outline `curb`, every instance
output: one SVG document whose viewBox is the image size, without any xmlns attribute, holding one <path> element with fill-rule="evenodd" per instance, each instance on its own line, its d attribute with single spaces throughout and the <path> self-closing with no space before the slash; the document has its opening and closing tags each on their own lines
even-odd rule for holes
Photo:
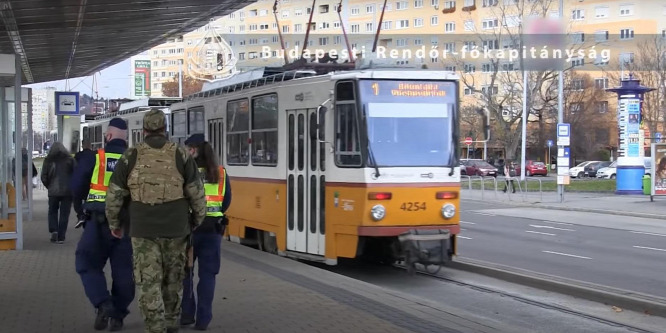
<svg viewBox="0 0 666 333">
<path fill-rule="evenodd" d="M 460 270 L 483 275 L 518 284 L 589 300 L 611 306 L 616 306 L 623 309 L 656 316 L 666 317 L 666 299 L 625 290 L 564 278 L 539 273 L 465 258 L 458 258 L 448 266 Z"/>
<path fill-rule="evenodd" d="M 494 203 L 508 205 L 518 207 L 524 207 L 539 208 L 551 210 L 571 211 L 580 212 L 584 212 L 601 214 L 626 216 L 653 219 L 666 220 L 666 215 L 662 215 L 646 213 L 619 211 L 595 209 L 580 208 L 574 207 L 565 207 L 545 205 L 538 203 L 525 203 L 506 201 L 491 201 Z M 478 199 L 469 199 L 461 198 L 461 201 L 468 201 L 482 203 L 487 203 L 489 202 Z"/>
</svg>

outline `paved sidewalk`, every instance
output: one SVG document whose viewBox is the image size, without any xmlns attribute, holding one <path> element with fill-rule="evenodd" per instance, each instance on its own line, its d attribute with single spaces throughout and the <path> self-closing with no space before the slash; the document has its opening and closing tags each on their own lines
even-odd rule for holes
<svg viewBox="0 0 666 333">
<path fill-rule="evenodd" d="M 562 203 L 556 192 L 543 192 L 541 196 L 538 191 L 534 192 L 508 194 L 501 191 L 487 190 L 470 190 L 463 186 L 461 193 L 462 201 L 479 202 L 477 201 L 500 203 L 504 205 L 521 206 L 549 209 L 599 213 L 659 219 L 666 219 L 666 197 L 655 197 L 654 202 L 650 202 L 650 197 L 643 195 L 618 195 L 603 193 L 564 193 L 564 199 Z"/>
<path fill-rule="evenodd" d="M 292 260 L 261 252 L 250 248 L 224 241 L 222 267 L 214 302 L 214 318 L 209 330 L 213 332 L 475 332 L 516 332 L 516 328 L 464 311 L 395 291 L 391 291 Z M 65 244 L 50 244 L 46 220 L 46 197 L 44 192 L 36 191 L 34 221 L 25 222 L 25 251 L 0 251 L 0 332 L 94 332 L 92 326 L 95 314 L 84 295 L 80 280 L 74 269 L 74 249 L 82 231 L 73 229 L 74 221 L 73 215 Z M 143 332 L 143 325 L 135 301 L 125 322 L 125 332 Z"/>
</svg>

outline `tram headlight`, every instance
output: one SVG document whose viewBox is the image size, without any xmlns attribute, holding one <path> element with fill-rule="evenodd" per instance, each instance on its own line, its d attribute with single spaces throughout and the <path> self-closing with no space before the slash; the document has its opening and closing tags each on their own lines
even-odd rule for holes
<svg viewBox="0 0 666 333">
<path fill-rule="evenodd" d="M 383 206 L 379 204 L 374 206 L 373 206 L 371 210 L 371 214 L 372 218 L 376 221 L 378 221 L 382 220 L 385 216 L 386 213 L 385 210 L 384 206 Z"/>
<path fill-rule="evenodd" d="M 454 205 L 452 204 L 446 204 L 441 208 L 442 215 L 444 218 L 449 219 L 456 215 L 456 209 Z"/>
</svg>

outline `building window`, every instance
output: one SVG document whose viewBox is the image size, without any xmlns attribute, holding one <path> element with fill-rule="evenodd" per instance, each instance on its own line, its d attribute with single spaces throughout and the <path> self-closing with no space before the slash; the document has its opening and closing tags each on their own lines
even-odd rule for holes
<svg viewBox="0 0 666 333">
<path fill-rule="evenodd" d="M 495 71 L 494 70 L 496 69 L 496 64 L 494 63 L 486 63 L 482 64 L 482 72 L 486 73 L 490 73 Z"/>
<path fill-rule="evenodd" d="M 576 9 L 572 11 L 572 19 L 575 20 L 582 20 L 585 18 L 584 11 L 585 10 L 580 9 Z"/>
<path fill-rule="evenodd" d="M 267 16 L 268 11 L 266 9 L 262 9 L 259 13 L 259 16 Z"/>
<path fill-rule="evenodd" d="M 634 37 L 634 32 L 633 28 L 626 28 L 620 30 L 620 39 L 622 40 L 633 39 Z"/>
<path fill-rule="evenodd" d="M 351 15 L 359 15 L 360 13 L 360 8 L 358 7 L 352 7 L 351 10 Z"/>
<path fill-rule="evenodd" d="M 485 95 L 494 95 L 498 94 L 499 90 L 497 85 L 495 85 L 491 87 L 487 86 L 482 87 L 482 93 Z"/>
<path fill-rule="evenodd" d="M 431 6 L 436 7 L 440 6 L 439 5 L 439 0 L 431 0 Z"/>
<path fill-rule="evenodd" d="M 606 101 L 599 101 L 601 102 L 596 102 L 595 105 L 596 111 L 599 113 L 604 113 L 608 112 L 608 102 Z"/>
<path fill-rule="evenodd" d="M 397 2 L 396 3 L 396 10 L 404 10 L 408 8 L 408 2 L 406 1 L 399 1 Z"/>
<path fill-rule="evenodd" d="M 444 4 L 444 9 L 452 9 L 456 7 L 456 1 L 445 1 Z"/>
<path fill-rule="evenodd" d="M 580 67 L 584 66 L 585 62 L 584 63 L 584 58 L 572 58 L 571 61 L 572 67 Z"/>
<path fill-rule="evenodd" d="M 321 14 L 328 13 L 329 11 L 329 5 L 320 5 L 319 8 L 319 13 Z"/>
<path fill-rule="evenodd" d="M 398 19 L 396 28 L 401 29 L 410 27 L 409 26 L 409 20 L 399 20 Z"/>
<path fill-rule="evenodd" d="M 397 39 L 396 42 L 396 47 L 403 47 L 407 46 L 407 40 L 403 38 L 399 39 Z"/>
<path fill-rule="evenodd" d="M 357 167 L 362 165 L 361 148 L 359 136 L 354 83 L 347 80 L 347 82 L 339 82 L 336 86 L 336 101 L 335 105 L 336 111 L 335 127 L 336 133 L 336 145 L 335 160 L 337 165 L 346 166 L 355 166 Z"/>
<path fill-rule="evenodd" d="M 418 18 L 414 19 L 414 27 L 423 27 L 424 23 L 423 25 L 423 19 L 421 18 Z"/>
<path fill-rule="evenodd" d="M 289 17 L 289 10 L 283 10 L 282 13 L 282 18 L 286 18 Z"/>
<path fill-rule="evenodd" d="M 319 40 L 319 45 L 324 46 L 324 45 L 328 45 L 328 41 L 329 41 L 328 37 L 320 37 Z"/>
<path fill-rule="evenodd" d="M 483 49 L 485 49 L 494 50 L 499 49 L 499 41 L 497 40 L 487 40 L 483 41 Z"/>
<path fill-rule="evenodd" d="M 580 79 L 573 79 L 572 82 L 571 90 L 578 91 L 580 91 L 584 89 L 584 80 Z"/>
<path fill-rule="evenodd" d="M 227 106 L 227 163 L 231 165 L 248 165 L 249 157 L 249 103 L 247 99 L 240 99 L 242 100 L 228 101 Z"/>
<path fill-rule="evenodd" d="M 438 25 L 438 16 L 432 16 L 430 22 L 431 26 L 435 26 Z"/>
<path fill-rule="evenodd" d="M 366 23 L 366 32 L 372 32 L 374 30 L 373 27 L 373 23 Z"/>
<path fill-rule="evenodd" d="M 608 18 L 610 14 L 610 10 L 609 7 L 603 6 L 599 6 L 595 8 L 595 18 Z"/>
<path fill-rule="evenodd" d="M 414 0 L 414 8 L 422 8 L 423 6 L 423 0 Z"/>
<path fill-rule="evenodd" d="M 294 24 L 294 32 L 297 33 L 301 32 L 303 31 L 303 27 L 302 24 Z"/>
<path fill-rule="evenodd" d="M 482 2 L 482 6 L 485 7 L 497 6 L 498 4 L 498 0 L 483 0 Z"/>
<path fill-rule="evenodd" d="M 273 166 L 277 165 L 278 153 L 278 105 L 277 94 L 266 95 L 252 98 L 252 116 L 251 120 L 252 124 L 252 165 Z"/>
<path fill-rule="evenodd" d="M 634 14 L 634 5 L 632 4 L 628 4 L 626 5 L 620 5 L 620 16 L 630 16 Z"/>
<path fill-rule="evenodd" d="M 475 71 L 475 65 L 471 64 L 465 64 L 464 67 L 464 72 L 467 73 L 474 73 Z"/>
<path fill-rule="evenodd" d="M 464 90 L 464 95 L 472 95 L 473 93 L 472 89 L 467 87 L 465 87 Z"/>
<path fill-rule="evenodd" d="M 582 32 L 573 32 L 575 33 L 571 33 L 571 35 L 572 43 L 577 44 L 583 43 L 584 41 L 584 33 Z"/>
<path fill-rule="evenodd" d="M 607 89 L 608 87 L 609 82 L 608 78 L 596 78 L 595 81 L 595 87 L 598 89 Z"/>
<path fill-rule="evenodd" d="M 303 13 L 302 9 L 295 9 L 294 11 L 294 15 L 297 16 L 301 16 Z"/>
<path fill-rule="evenodd" d="M 360 28 L 359 24 L 352 24 L 351 27 L 351 33 L 360 33 Z"/>
<path fill-rule="evenodd" d="M 447 22 L 449 23 L 445 23 L 445 32 L 455 32 L 455 22 Z"/>
<path fill-rule="evenodd" d="M 621 53 L 620 56 L 620 61 L 622 65 L 631 64 L 635 63 L 634 62 L 634 53 Z"/>
<path fill-rule="evenodd" d="M 573 114 L 580 113 L 583 109 L 583 103 L 577 102 L 575 103 L 571 103 L 570 106 L 570 113 Z"/>
<path fill-rule="evenodd" d="M 386 21 L 382 22 L 382 30 L 388 30 L 392 28 L 392 21 Z"/>
<path fill-rule="evenodd" d="M 596 32 L 595 33 L 595 41 L 598 42 L 603 42 L 608 41 L 609 36 L 609 32 L 607 31 L 598 31 Z"/>
<path fill-rule="evenodd" d="M 503 25 L 507 27 L 518 27 L 520 24 L 520 17 L 517 15 L 508 15 L 510 16 L 505 16 L 504 20 Z"/>
<path fill-rule="evenodd" d="M 467 31 L 474 31 L 474 21 L 472 20 L 466 20 L 464 23 L 464 30 Z"/>
</svg>

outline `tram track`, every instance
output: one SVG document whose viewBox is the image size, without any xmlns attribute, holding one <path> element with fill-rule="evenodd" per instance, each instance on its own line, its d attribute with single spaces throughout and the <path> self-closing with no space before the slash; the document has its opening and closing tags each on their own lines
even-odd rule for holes
<svg viewBox="0 0 666 333">
<path fill-rule="evenodd" d="M 557 311 L 564 314 L 580 318 L 616 328 L 626 329 L 633 332 L 642 333 L 657 333 L 657 332 L 636 326 L 609 319 L 575 310 L 559 305 L 540 301 L 508 292 L 464 281 L 454 278 L 442 276 L 439 269 L 434 273 L 429 272 L 427 268 L 416 268 L 415 273 L 419 275 L 428 277 L 445 283 L 452 284 L 482 292 L 512 299 L 522 303 L 548 310 Z M 466 271 L 473 271 L 463 265 L 472 265 L 468 263 L 461 264 L 455 263 L 445 268 Z M 407 270 L 406 266 L 400 262 L 392 265 L 394 269 L 406 272 Z"/>
</svg>

